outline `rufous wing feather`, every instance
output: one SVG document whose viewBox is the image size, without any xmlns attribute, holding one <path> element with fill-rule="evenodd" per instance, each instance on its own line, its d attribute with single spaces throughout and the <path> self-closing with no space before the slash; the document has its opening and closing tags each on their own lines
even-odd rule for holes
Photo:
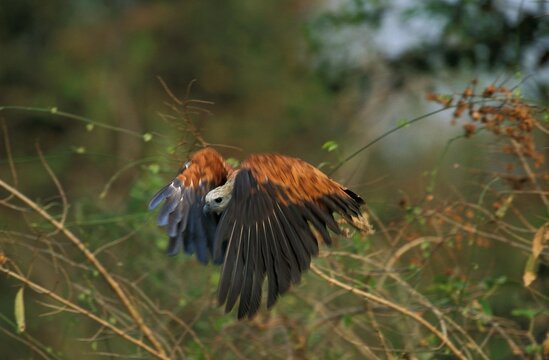
<svg viewBox="0 0 549 360">
<path fill-rule="evenodd" d="M 251 317 L 257 312 L 262 299 L 262 284 L 267 277 L 267 306 L 271 307 L 280 295 L 286 292 L 291 285 L 299 282 L 302 273 L 309 268 L 312 257 L 318 254 L 318 245 L 316 233 L 328 244 L 332 242 L 328 230 L 339 233 L 340 229 L 333 216 L 335 212 L 358 229 L 370 232 L 371 228 L 366 214 L 359 208 L 364 202 L 358 195 L 334 181 L 305 161 L 279 155 L 253 155 L 241 164 L 241 168 L 235 175 L 232 199 L 220 220 L 215 241 L 215 254 L 225 254 L 218 294 L 219 304 L 225 304 L 227 313 L 233 308 L 239 297 L 238 318 Z"/>
<path fill-rule="evenodd" d="M 180 171 L 176 177 L 153 197 L 149 204 L 150 209 L 156 208 L 163 200 L 164 202 L 158 214 L 158 224 L 166 227 L 170 239 L 167 251 L 171 256 L 182 250 L 189 254 L 196 253 L 197 259 L 206 264 L 213 253 L 215 233 L 218 220 L 216 214 L 203 214 L 204 197 L 209 191 L 224 184 L 229 174 L 232 170 L 217 151 L 209 147 L 196 152 Z M 223 259 L 216 259 L 218 263 Z"/>
</svg>

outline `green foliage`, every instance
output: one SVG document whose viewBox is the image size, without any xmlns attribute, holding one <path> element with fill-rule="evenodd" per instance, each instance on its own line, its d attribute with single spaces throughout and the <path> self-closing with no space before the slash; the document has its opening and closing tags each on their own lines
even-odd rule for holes
<svg viewBox="0 0 549 360">
<path fill-rule="evenodd" d="M 331 152 L 337 150 L 339 146 L 335 141 L 331 140 L 328 140 L 330 141 L 326 141 L 322 146 L 322 149 L 327 150 L 325 151 Z"/>
<path fill-rule="evenodd" d="M 228 164 L 234 168 L 238 168 L 240 165 L 240 161 L 237 159 L 232 157 L 228 157 L 230 158 L 225 159 Z"/>
<path fill-rule="evenodd" d="M 15 300 L 14 305 L 15 303 L 14 310 L 15 318 L 17 326 L 17 332 L 20 333 L 24 332 L 26 328 L 25 312 L 24 299 L 24 289 L 22 286 L 18 291 Z"/>
<path fill-rule="evenodd" d="M 148 142 L 152 140 L 153 139 L 153 135 L 149 133 L 145 133 L 144 135 L 143 133 L 143 140 L 144 142 Z"/>
<path fill-rule="evenodd" d="M 469 358 L 504 358 L 521 353 L 540 357 L 547 314 L 547 244 L 542 225 L 547 219 L 547 170 L 543 158 L 549 114 L 542 100 L 532 104 L 521 78 L 543 65 L 543 53 L 531 53 L 548 23 L 528 6 L 512 20 L 496 2 L 454 1 L 414 1 L 402 10 L 395 1 L 344 1 L 329 9 L 287 2 L 128 2 L 116 4 L 57 0 L 45 6 L 31 1 L 0 2 L 0 180 L 15 187 L 72 232 L 118 282 L 172 358 L 425 358 L 458 357 L 442 339 L 400 308 L 412 312 L 439 330 Z M 377 233 L 367 236 L 345 225 L 331 248 L 321 245 L 319 257 L 311 261 L 331 282 L 310 271 L 270 310 L 262 308 L 255 320 L 240 322 L 215 305 L 219 267 L 202 265 L 190 256 L 165 257 L 168 238 L 146 206 L 155 192 L 170 181 L 196 145 L 203 145 L 200 136 L 208 143 L 230 145 L 219 148 L 235 168 L 248 151 L 275 151 L 307 159 L 365 198 Z M 152 346 L 101 272 L 64 234 L 2 187 L 0 209 L 0 269 L 13 271 L 0 277 L 0 346 L 3 357 L 79 358 L 110 353 L 117 357 L 149 357 L 144 349 L 113 332 L 109 326 Z M 389 59 L 380 48 L 359 52 L 390 16 L 405 24 L 430 17 L 441 20 L 440 34 Z M 475 111 L 491 106 L 509 110 L 501 120 L 475 119 Z M 426 85 L 443 91 L 434 97 L 437 111 L 417 102 Z M 394 307 L 367 301 L 357 290 L 381 297 Z M 49 297 L 54 293 L 81 308 L 73 310 Z M 517 68 L 528 56 L 540 63 L 531 69 Z M 460 88 L 474 75 L 479 75 L 466 97 Z M 45 287 L 47 292 L 21 282 L 14 274 Z M 460 119 L 463 131 L 445 124 Z M 537 90 L 543 95 L 543 80 L 535 76 Z M 173 96 L 155 79 L 161 75 Z M 399 105 L 404 97 L 415 99 L 413 104 Z M 100 323 L 85 314 L 94 314 L 106 323 Z M 350 44 L 345 33 L 360 42 Z M 534 274 L 526 285 L 524 274 Z M 336 280 L 351 288 L 338 288 Z M 482 84 L 487 77 L 495 84 Z"/>
<path fill-rule="evenodd" d="M 519 309 L 514 309 L 511 311 L 511 315 L 519 317 L 524 317 L 528 319 L 528 320 L 532 320 L 539 314 L 539 310 L 528 308 L 527 309 L 523 308 L 517 308 Z"/>
</svg>

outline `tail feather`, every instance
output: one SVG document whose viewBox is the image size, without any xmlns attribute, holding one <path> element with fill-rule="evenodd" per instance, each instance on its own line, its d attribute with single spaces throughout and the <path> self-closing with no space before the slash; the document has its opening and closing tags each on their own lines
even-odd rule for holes
<svg viewBox="0 0 549 360">
<path fill-rule="evenodd" d="M 343 189 L 346 194 L 348 195 L 355 201 L 360 205 L 362 205 L 365 203 L 363 199 L 358 195 L 349 189 Z"/>
<path fill-rule="evenodd" d="M 368 214 L 365 212 L 363 212 L 357 216 L 353 216 L 351 217 L 352 223 L 353 226 L 362 231 L 366 234 L 373 234 L 375 231 L 373 227 L 370 223 Z"/>
</svg>

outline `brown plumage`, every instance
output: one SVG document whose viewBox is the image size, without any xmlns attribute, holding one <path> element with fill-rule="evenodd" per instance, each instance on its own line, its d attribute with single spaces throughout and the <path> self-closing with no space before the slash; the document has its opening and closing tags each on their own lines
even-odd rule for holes
<svg viewBox="0 0 549 360">
<path fill-rule="evenodd" d="M 218 152 L 211 148 L 205 148 L 195 153 L 190 160 L 187 166 L 180 170 L 180 172 L 177 177 L 185 187 L 195 186 L 202 181 L 208 182 L 212 184 L 223 184 L 226 180 L 227 177 L 233 170 L 224 160 Z"/>
<path fill-rule="evenodd" d="M 152 209 L 158 206 L 162 200 L 166 200 L 158 215 L 158 224 L 166 226 L 170 239 L 167 251 L 169 255 L 176 255 L 181 249 L 190 254 L 196 253 L 197 257 L 201 262 L 206 263 L 213 252 L 214 238 L 218 220 L 218 216 L 211 214 L 203 214 L 204 196 L 210 191 L 225 183 L 229 175 L 233 170 L 224 160 L 218 152 L 210 148 L 205 148 L 195 153 L 191 158 L 179 171 L 178 175 L 167 185 L 158 192 L 149 203 L 149 208 Z M 216 262 L 220 263 L 223 260 L 218 258 Z"/>
<path fill-rule="evenodd" d="M 153 208 L 166 199 L 158 217 L 159 224 L 167 225 L 170 238 L 169 253 L 174 255 L 182 247 L 188 254 L 196 253 L 199 260 L 206 263 L 210 257 L 217 263 L 223 263 L 218 294 L 219 304 L 225 304 L 227 313 L 233 308 L 239 297 L 238 318 L 251 317 L 257 312 L 261 302 L 263 282 L 267 276 L 267 307 L 273 306 L 278 296 L 285 293 L 291 285 L 299 282 L 302 273 L 309 268 L 311 257 L 318 254 L 317 234 L 330 246 L 331 240 L 328 229 L 337 234 L 341 231 L 332 214 L 337 213 L 352 225 L 363 231 L 372 232 L 367 215 L 360 210 L 363 201 L 358 195 L 329 178 L 319 170 L 302 160 L 274 154 L 253 155 L 243 162 L 238 170 L 232 170 L 215 150 L 208 148 L 196 152 L 177 177 L 154 197 L 149 206 Z"/>
</svg>

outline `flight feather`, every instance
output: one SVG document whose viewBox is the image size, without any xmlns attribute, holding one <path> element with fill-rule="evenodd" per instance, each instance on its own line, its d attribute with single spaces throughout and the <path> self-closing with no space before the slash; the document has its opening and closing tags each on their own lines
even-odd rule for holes
<svg viewBox="0 0 549 360">
<path fill-rule="evenodd" d="M 182 247 L 189 253 L 196 252 L 200 261 L 207 262 L 207 253 L 222 264 L 218 295 L 218 300 L 228 313 L 238 303 L 238 318 L 253 317 L 258 310 L 263 296 L 262 284 L 267 281 L 267 307 L 273 306 L 279 296 L 287 292 L 291 285 L 299 282 L 302 273 L 310 267 L 311 259 L 319 252 L 319 238 L 330 246 L 331 238 L 329 231 L 339 234 L 341 230 L 333 215 L 337 214 L 358 229 L 368 233 L 372 231 L 367 214 L 360 209 L 364 202 L 360 196 L 331 179 L 315 167 L 300 159 L 274 154 L 253 155 L 243 162 L 239 169 L 233 171 L 215 150 L 205 149 L 195 154 L 186 168 L 151 200 L 151 208 L 166 200 L 159 213 L 158 223 L 167 227 L 170 238 L 170 254 Z"/>
</svg>

